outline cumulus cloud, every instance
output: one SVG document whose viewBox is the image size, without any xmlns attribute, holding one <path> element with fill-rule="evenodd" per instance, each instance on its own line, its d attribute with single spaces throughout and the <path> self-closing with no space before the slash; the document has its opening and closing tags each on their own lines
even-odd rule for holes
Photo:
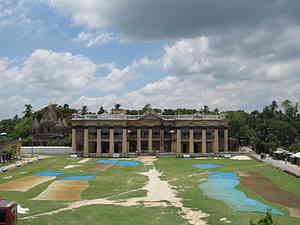
<svg viewBox="0 0 300 225">
<path fill-rule="evenodd" d="M 6 58 L 0 58 L 0 94 L 2 98 L 0 102 L 0 107 L 6 109 L 5 112 L 0 112 L 0 117 L 9 114 L 13 114 L 15 110 L 14 104 L 5 105 L 12 99 L 20 107 L 26 103 L 30 103 L 34 105 L 43 105 L 49 103 L 61 103 L 70 102 L 90 91 L 102 92 L 107 92 L 116 90 L 120 90 L 125 87 L 128 81 L 139 78 L 139 70 L 148 66 L 151 60 L 143 59 L 136 61 L 124 68 L 118 68 L 115 64 L 111 63 L 98 64 L 83 56 L 79 55 L 74 55 L 68 52 L 56 52 L 48 50 L 36 50 L 21 63 L 18 64 Z M 108 72 L 102 72 L 103 68 Z"/>
<path fill-rule="evenodd" d="M 88 104 L 91 109 L 95 108 L 102 104 L 110 107 L 117 102 L 127 107 L 141 107 L 148 103 L 156 107 L 190 107 L 199 108 L 206 104 L 213 108 L 217 107 L 224 110 L 235 109 L 241 109 L 248 110 L 259 109 L 273 100 L 281 101 L 285 99 L 290 99 L 294 101 L 299 101 L 300 95 L 300 65 L 297 40 L 290 37 L 300 31 L 300 26 L 295 25 L 292 32 L 289 26 L 285 29 L 279 28 L 280 32 L 276 38 L 271 38 L 271 33 L 264 30 L 258 30 L 249 35 L 241 35 L 237 38 L 235 34 L 214 36 L 202 36 L 195 38 L 179 40 L 166 46 L 164 54 L 158 61 L 167 76 L 155 82 L 150 83 L 139 89 L 122 95 L 110 95 L 98 97 L 85 96 L 76 101 L 74 105 Z"/>
</svg>

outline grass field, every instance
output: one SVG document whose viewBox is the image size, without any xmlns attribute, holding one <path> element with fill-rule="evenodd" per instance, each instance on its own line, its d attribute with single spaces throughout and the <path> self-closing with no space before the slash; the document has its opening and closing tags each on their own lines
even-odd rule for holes
<svg viewBox="0 0 300 225">
<path fill-rule="evenodd" d="M 198 185 L 200 180 L 207 177 L 207 173 L 203 170 L 191 166 L 195 163 L 212 163 L 224 166 L 224 168 L 218 169 L 212 169 L 208 171 L 239 172 L 258 172 L 271 179 L 273 183 L 286 190 L 300 196 L 300 184 L 299 179 L 286 174 L 275 168 L 257 161 L 238 161 L 225 159 L 219 160 L 201 160 L 189 159 L 161 158 L 154 162 L 154 166 L 163 174 L 160 179 L 167 181 L 176 188 L 179 197 L 183 199 L 184 206 L 196 210 L 200 210 L 210 215 L 205 219 L 209 225 L 217 225 L 226 224 L 219 220 L 224 217 L 231 221 L 231 225 L 248 225 L 250 219 L 256 220 L 264 215 L 256 213 L 247 213 L 235 212 L 223 202 L 211 199 L 204 195 Z M 63 156 L 55 156 L 51 158 L 35 162 L 31 164 L 0 174 L 0 183 L 6 182 L 19 178 L 31 175 L 43 171 L 49 170 L 65 172 L 65 176 L 76 174 L 94 174 L 98 177 L 89 181 L 89 187 L 82 194 L 82 200 L 90 200 L 102 198 L 124 201 L 133 198 L 146 196 L 146 190 L 141 190 L 147 182 L 148 178 L 140 173 L 147 171 L 153 166 L 146 166 L 142 165 L 123 167 L 113 166 L 103 171 L 90 170 L 99 165 L 94 158 L 83 164 L 78 164 L 79 159 L 73 159 Z M 105 225 L 174 225 L 188 225 L 190 223 L 182 217 L 182 211 L 173 206 L 165 207 L 146 207 L 142 204 L 128 207 L 127 206 L 109 205 L 96 205 L 86 206 L 52 215 L 41 216 L 33 219 L 23 220 L 20 218 L 18 225 L 59 225 L 63 224 L 68 225 L 74 224 L 89 225 L 94 225 L 98 224 Z M 15 201 L 24 208 L 28 208 L 31 210 L 25 215 L 21 215 L 21 217 L 39 214 L 66 207 L 71 201 L 44 201 L 30 200 L 37 196 L 42 192 L 50 185 L 52 181 L 38 185 L 25 193 L 8 191 L 0 191 L 0 197 Z M 267 202 L 260 196 L 253 192 L 243 187 L 238 187 L 250 197 L 259 200 L 280 210 L 288 214 L 288 210 L 282 206 Z M 300 219 L 287 216 L 273 216 L 278 225 L 300 225 Z M 82 165 L 79 167 L 68 169 L 63 169 L 66 165 Z M 11 175 L 12 179 L 3 179 Z"/>
</svg>

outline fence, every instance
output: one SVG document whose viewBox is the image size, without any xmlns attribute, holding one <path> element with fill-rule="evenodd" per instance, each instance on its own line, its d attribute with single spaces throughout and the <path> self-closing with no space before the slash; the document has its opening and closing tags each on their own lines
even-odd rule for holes
<svg viewBox="0 0 300 225">
<path fill-rule="evenodd" d="M 72 147 L 64 147 L 60 146 L 56 147 L 50 147 L 38 146 L 32 147 L 28 146 L 30 147 L 21 147 L 21 154 L 29 154 L 54 155 L 60 155 L 68 154 L 72 153 Z"/>
</svg>

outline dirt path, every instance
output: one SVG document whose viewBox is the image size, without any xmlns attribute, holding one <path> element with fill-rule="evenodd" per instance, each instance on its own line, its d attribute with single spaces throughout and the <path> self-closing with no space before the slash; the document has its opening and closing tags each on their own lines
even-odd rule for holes
<svg viewBox="0 0 300 225">
<path fill-rule="evenodd" d="M 138 157 L 138 161 L 141 161 L 143 164 L 147 166 L 148 165 L 153 165 L 153 162 L 157 160 L 158 160 L 158 158 L 154 156 L 140 156 L 142 157 Z"/>
<path fill-rule="evenodd" d="M 83 159 L 78 162 L 80 164 L 82 164 L 87 162 L 92 159 L 88 158 L 87 159 Z"/>
<path fill-rule="evenodd" d="M 142 204 L 147 207 L 151 207 L 155 206 L 166 207 L 171 205 L 177 207 L 181 211 L 180 215 L 190 223 L 194 225 L 207 225 L 206 221 L 202 220 L 209 215 L 199 210 L 195 211 L 189 208 L 184 207 L 182 201 L 183 199 L 176 197 L 176 191 L 174 187 L 170 186 L 168 182 L 160 179 L 161 173 L 154 168 L 146 172 L 140 174 L 147 176 L 149 180 L 147 184 L 142 188 L 137 190 L 147 190 L 147 196 L 145 197 L 132 198 L 121 202 L 116 200 L 108 200 L 113 196 L 103 199 L 88 200 L 78 201 L 71 203 L 65 208 L 49 212 L 27 217 L 21 219 L 32 219 L 41 216 L 47 215 L 51 215 L 65 211 L 79 208 L 83 206 L 102 204 L 124 206 L 136 206 Z M 154 159 L 147 159 L 150 166 L 153 163 Z"/>
</svg>

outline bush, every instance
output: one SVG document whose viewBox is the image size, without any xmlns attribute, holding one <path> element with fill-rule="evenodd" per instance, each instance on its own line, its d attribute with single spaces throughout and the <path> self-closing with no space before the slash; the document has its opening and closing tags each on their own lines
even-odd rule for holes
<svg viewBox="0 0 300 225">
<path fill-rule="evenodd" d="M 300 152 L 300 143 L 296 143 L 298 144 L 293 144 L 290 146 L 289 146 L 288 150 L 289 148 L 289 151 L 297 153 L 298 152 Z"/>
<path fill-rule="evenodd" d="M 273 220 L 270 212 L 267 212 L 265 217 L 261 219 L 256 223 L 252 221 L 250 221 L 250 225 L 277 225 Z"/>
</svg>

